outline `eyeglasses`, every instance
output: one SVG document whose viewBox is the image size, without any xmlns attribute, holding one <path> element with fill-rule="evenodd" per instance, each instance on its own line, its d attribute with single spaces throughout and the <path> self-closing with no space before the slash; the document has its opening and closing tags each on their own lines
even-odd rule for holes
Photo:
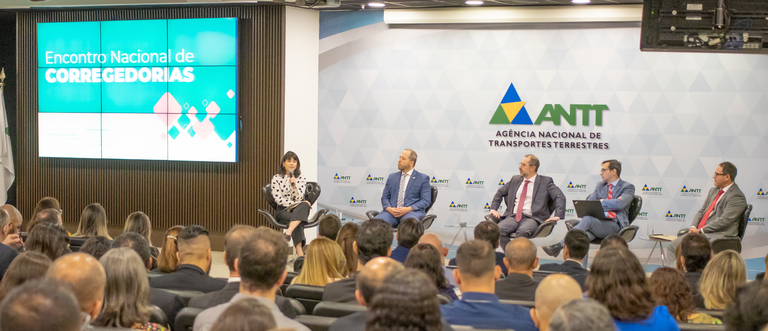
<svg viewBox="0 0 768 331">
<path fill-rule="evenodd" d="M 727 174 L 714 172 L 715 177 L 719 176 L 723 176 Z"/>
<path fill-rule="evenodd" d="M 610 170 L 611 169 L 601 168 L 600 173 L 603 173 Z"/>
</svg>

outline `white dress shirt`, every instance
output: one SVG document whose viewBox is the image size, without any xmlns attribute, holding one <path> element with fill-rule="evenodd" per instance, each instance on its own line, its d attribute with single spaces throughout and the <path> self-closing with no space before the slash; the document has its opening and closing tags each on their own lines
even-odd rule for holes
<svg viewBox="0 0 768 331">
<path fill-rule="evenodd" d="M 522 211 L 524 215 L 532 215 L 532 210 L 533 190 L 534 184 L 536 179 L 538 175 L 534 175 L 529 180 L 524 178 L 521 184 L 516 193 L 516 197 L 515 210 L 513 211 L 513 215 L 516 215 L 517 207 L 521 200 L 522 191 L 526 184 L 525 182 L 526 180 L 530 181 L 526 192 L 526 196 L 523 200 L 523 209 Z"/>
</svg>

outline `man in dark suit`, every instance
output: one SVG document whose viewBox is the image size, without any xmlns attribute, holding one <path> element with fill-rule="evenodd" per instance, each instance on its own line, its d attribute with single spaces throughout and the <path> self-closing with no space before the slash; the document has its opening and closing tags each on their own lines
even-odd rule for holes
<svg viewBox="0 0 768 331">
<path fill-rule="evenodd" d="M 553 263 L 540 265 L 539 271 L 548 271 L 569 274 L 580 286 L 582 291 L 586 291 L 585 282 L 588 275 L 589 271 L 583 267 L 582 262 L 588 251 L 590 243 L 589 237 L 581 230 L 574 229 L 567 233 L 564 241 L 565 245 L 563 256 L 564 262 L 561 264 Z"/>
<path fill-rule="evenodd" d="M 398 161 L 398 168 L 400 171 L 389 175 L 383 191 L 381 201 L 384 210 L 376 216 L 381 219 L 391 224 L 391 227 L 397 227 L 401 219 L 411 218 L 422 219 L 426 214 L 426 209 L 431 202 L 431 188 L 429 182 L 429 176 L 414 170 L 417 159 L 417 153 L 410 149 L 405 149 L 401 154 Z"/>
<path fill-rule="evenodd" d="M 204 227 L 197 225 L 191 225 L 186 227 L 177 235 L 179 267 L 175 272 L 150 279 L 150 287 L 163 289 L 178 290 L 197 291 L 205 293 L 221 290 L 226 284 L 226 280 L 213 278 L 208 275 L 211 265 L 212 260 L 209 235 L 208 231 Z"/>
<path fill-rule="evenodd" d="M 372 219 L 364 222 L 358 230 L 353 247 L 358 256 L 358 264 L 357 271 L 361 270 L 368 262 L 377 257 L 390 257 L 392 250 L 391 248 L 393 237 L 390 224 L 380 219 Z M 326 285 L 323 294 L 322 301 L 327 301 L 347 303 L 356 303 L 355 292 L 357 288 L 356 281 L 356 274 L 349 277 Z"/>
<path fill-rule="evenodd" d="M 722 162 L 717 167 L 713 176 L 715 186 L 710 190 L 704 203 L 695 216 L 689 228 L 689 233 L 701 233 L 711 241 L 718 238 L 729 236 L 737 237 L 739 228 L 739 223 L 747 207 L 746 199 L 738 185 L 734 183 L 737 173 L 737 168 L 730 162 Z M 685 236 L 681 236 L 671 242 L 666 248 L 668 256 L 675 256 L 676 248 Z M 666 259 L 667 266 L 674 266 L 674 259 Z"/>
<path fill-rule="evenodd" d="M 160 308 L 165 314 L 168 320 L 171 329 L 175 330 L 175 318 L 179 311 L 186 306 L 180 296 L 157 288 L 150 288 L 150 303 Z M 113 240 L 111 248 L 115 248 L 128 247 L 135 251 L 139 256 L 148 270 L 150 270 L 152 265 L 151 251 L 148 240 L 137 233 L 128 232 L 120 235 Z"/>
<path fill-rule="evenodd" d="M 192 298 L 189 302 L 189 307 L 206 309 L 221 304 L 228 302 L 240 291 L 240 276 L 235 267 L 235 262 L 239 256 L 240 251 L 247 239 L 254 235 L 256 231 L 255 227 L 243 225 L 235 225 L 225 236 L 224 242 L 225 248 L 224 254 L 224 259 L 230 271 L 230 275 L 227 283 L 221 290 L 205 294 Z M 289 301 L 285 298 L 281 296 L 275 296 L 275 303 L 283 314 L 290 318 L 296 317 L 297 313 Z"/>
<path fill-rule="evenodd" d="M 500 244 L 499 234 L 500 232 L 498 225 L 490 221 L 482 221 L 475 226 L 474 233 L 474 239 L 488 241 L 493 247 L 496 259 L 496 265 L 500 267 L 504 276 L 508 275 L 508 269 L 504 262 L 505 253 L 496 251 Z M 456 259 L 454 258 L 449 260 L 448 266 L 456 266 Z"/>
<path fill-rule="evenodd" d="M 490 214 L 499 220 L 501 247 L 505 247 L 512 237 L 530 237 L 542 222 L 553 220 L 558 220 L 564 217 L 566 201 L 564 194 L 554 183 L 551 177 L 543 176 L 537 174 L 540 164 L 539 159 L 534 155 L 529 154 L 524 157 L 519 166 L 520 175 L 515 176 L 498 190 L 494 196 L 490 210 Z M 497 211 L 503 198 L 506 204 L 506 210 L 503 216 Z M 552 217 L 553 212 L 550 208 L 550 204 L 554 206 L 554 217 Z"/>
<path fill-rule="evenodd" d="M 597 184 L 595 191 L 588 196 L 586 200 L 599 200 L 605 212 L 606 220 L 602 220 L 591 216 L 585 216 L 574 228 L 585 232 L 589 237 L 590 241 L 600 238 L 604 238 L 612 234 L 616 234 L 623 228 L 629 226 L 629 221 L 628 212 L 635 195 L 635 189 L 634 185 L 620 179 L 621 169 L 621 162 L 611 159 L 602 162 L 600 174 L 602 181 Z M 564 240 L 554 245 L 543 247 L 544 251 L 550 256 L 557 257 L 564 246 Z"/>
<path fill-rule="evenodd" d="M 0 279 L 2 279 L 10 264 L 17 257 L 18 253 L 12 246 L 13 242 L 9 245 L 5 244 L 5 240 L 13 235 L 11 233 L 14 229 L 9 214 L 4 210 L 0 208 L 0 242 L 4 243 L 0 245 Z M 18 235 L 15 235 L 19 241 Z"/>
<path fill-rule="evenodd" d="M 523 237 L 519 237 L 510 242 L 506 247 L 505 251 L 506 255 L 504 262 L 507 266 L 509 272 L 507 277 L 496 282 L 495 292 L 499 299 L 515 300 L 534 301 L 536 289 L 539 283 L 533 279 L 533 271 L 538 265 L 538 259 L 536 256 L 536 246 L 528 239 Z"/>
<path fill-rule="evenodd" d="M 412 247 L 418 244 L 419 240 L 424 233 L 424 227 L 418 219 L 412 218 L 406 218 L 399 224 L 396 237 L 397 241 L 397 247 L 393 249 L 390 257 L 395 260 L 401 263 L 404 263 Z"/>
</svg>

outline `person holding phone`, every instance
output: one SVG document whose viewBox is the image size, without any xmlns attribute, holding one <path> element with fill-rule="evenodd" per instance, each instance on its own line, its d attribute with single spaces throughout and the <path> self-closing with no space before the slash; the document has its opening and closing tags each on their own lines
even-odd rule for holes
<svg viewBox="0 0 768 331">
<path fill-rule="evenodd" d="M 280 223 L 288 226 L 285 232 L 285 237 L 287 241 L 292 240 L 298 256 L 303 256 L 303 244 L 305 240 L 304 233 L 304 227 L 307 223 L 311 205 L 309 201 L 305 200 L 305 196 L 307 179 L 301 174 L 299 158 L 296 153 L 289 151 L 283 157 L 280 164 L 278 173 L 274 175 L 271 181 L 271 192 L 274 199 L 278 206 L 275 215 L 276 220 Z"/>
</svg>

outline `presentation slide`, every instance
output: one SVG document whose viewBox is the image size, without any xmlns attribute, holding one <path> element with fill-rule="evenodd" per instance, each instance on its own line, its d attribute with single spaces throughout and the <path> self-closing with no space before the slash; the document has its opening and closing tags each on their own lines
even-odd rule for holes
<svg viewBox="0 0 768 331">
<path fill-rule="evenodd" d="M 238 35 L 237 18 L 215 18 L 211 19 L 193 19 L 42 23 L 37 24 L 38 49 L 39 157 L 93 158 L 227 162 L 237 162 L 238 92 L 237 84 L 238 66 L 237 47 Z"/>
</svg>

